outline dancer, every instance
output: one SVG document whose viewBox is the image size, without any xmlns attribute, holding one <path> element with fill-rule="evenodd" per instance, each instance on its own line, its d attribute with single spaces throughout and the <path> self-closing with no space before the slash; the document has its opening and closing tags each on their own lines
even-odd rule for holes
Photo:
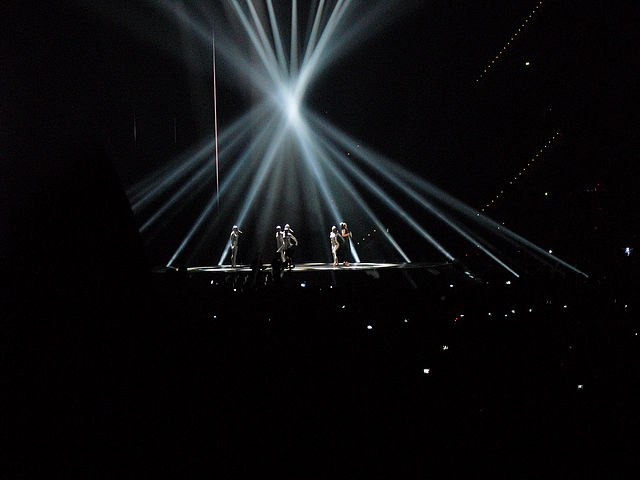
<svg viewBox="0 0 640 480">
<path fill-rule="evenodd" d="M 282 230 L 281 226 L 277 226 L 275 235 L 276 239 L 276 244 L 277 250 L 276 248 L 277 255 L 279 255 L 283 264 L 285 261 L 285 247 L 284 234 Z"/>
<path fill-rule="evenodd" d="M 293 230 L 291 229 L 289 224 L 286 224 L 284 228 L 284 242 L 285 250 L 284 248 L 285 258 L 285 262 L 289 269 L 290 270 L 295 267 L 293 262 L 293 258 L 295 251 L 296 247 L 298 246 L 298 242 L 296 238 L 293 234 Z"/>
<path fill-rule="evenodd" d="M 348 260 L 349 256 L 350 248 L 350 241 L 352 234 L 348 227 L 347 222 L 341 222 L 340 226 L 341 230 L 340 235 L 343 241 L 341 248 L 342 250 L 341 261 L 345 266 L 349 266 L 350 264 Z"/>
<path fill-rule="evenodd" d="M 230 235 L 231 253 L 231 264 L 232 268 L 236 268 L 236 264 L 237 254 L 238 250 L 239 236 L 242 232 L 239 229 L 237 225 L 233 225 L 232 231 Z"/>
<path fill-rule="evenodd" d="M 331 248 L 333 259 L 333 266 L 336 267 L 338 266 L 338 251 L 340 248 L 339 238 L 339 234 L 338 230 L 336 226 L 332 226 L 330 234 L 330 238 Z"/>
</svg>

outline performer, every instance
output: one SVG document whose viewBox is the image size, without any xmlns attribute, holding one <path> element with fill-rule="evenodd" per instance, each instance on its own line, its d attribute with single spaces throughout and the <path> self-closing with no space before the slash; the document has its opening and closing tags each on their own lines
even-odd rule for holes
<svg viewBox="0 0 640 480">
<path fill-rule="evenodd" d="M 293 234 L 293 230 L 290 228 L 289 224 L 286 224 L 283 232 L 284 236 L 284 241 L 285 251 L 284 249 L 285 257 L 285 262 L 289 269 L 290 270 L 296 266 L 293 263 L 293 258 L 295 251 L 296 247 L 298 246 L 298 242 L 296 238 Z"/>
<path fill-rule="evenodd" d="M 276 226 L 276 247 L 277 247 L 276 251 L 280 258 L 283 264 L 285 261 L 285 249 L 284 234 L 282 230 L 281 226 Z"/>
<path fill-rule="evenodd" d="M 340 235 L 336 226 L 332 226 L 330 234 L 330 238 L 331 248 L 333 259 L 333 265 L 334 267 L 338 266 L 338 252 L 340 248 L 339 237 Z"/>
<path fill-rule="evenodd" d="M 239 236 L 242 232 L 239 229 L 237 225 L 233 225 L 232 231 L 230 235 L 231 251 L 231 266 L 236 269 L 236 264 L 237 254 L 238 250 Z"/>
<path fill-rule="evenodd" d="M 340 234 L 343 241 L 343 245 L 341 246 L 342 252 L 342 262 L 345 266 L 349 266 L 350 264 L 348 260 L 350 251 L 350 241 L 352 234 L 348 227 L 347 222 L 341 222 L 340 226 L 341 230 Z"/>
</svg>

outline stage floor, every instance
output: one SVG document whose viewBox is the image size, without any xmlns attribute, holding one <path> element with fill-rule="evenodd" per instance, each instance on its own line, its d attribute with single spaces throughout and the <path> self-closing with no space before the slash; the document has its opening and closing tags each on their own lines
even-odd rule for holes
<svg viewBox="0 0 640 480">
<path fill-rule="evenodd" d="M 307 263 L 295 264 L 295 268 L 285 271 L 289 272 L 331 271 L 360 271 L 386 269 L 417 269 L 415 268 L 425 269 L 441 267 L 449 264 L 451 262 L 431 262 L 429 263 L 352 263 L 348 266 L 340 265 L 334 267 L 332 263 Z M 248 265 L 240 265 L 234 268 L 229 265 L 221 265 L 219 266 L 210 266 L 190 267 L 186 269 L 190 272 L 250 272 L 252 268 Z M 271 264 L 262 264 L 262 270 L 271 270 Z"/>
</svg>

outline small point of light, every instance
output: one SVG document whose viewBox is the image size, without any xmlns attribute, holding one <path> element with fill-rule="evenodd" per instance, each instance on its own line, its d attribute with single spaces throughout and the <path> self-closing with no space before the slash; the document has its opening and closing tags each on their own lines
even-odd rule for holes
<svg viewBox="0 0 640 480">
<path fill-rule="evenodd" d="M 423 372 L 424 374 L 428 374 L 430 373 L 430 369 L 429 368 L 425 368 L 424 370 L 423 368 Z"/>
<path fill-rule="evenodd" d="M 367 325 L 367 327 L 366 327 L 368 330 L 372 330 L 373 327 L 371 325 Z"/>
<path fill-rule="evenodd" d="M 529 312 L 530 313 L 534 310 L 531 308 L 528 310 Z"/>
<path fill-rule="evenodd" d="M 506 280 L 506 285 L 511 285 L 511 281 L 509 279 L 507 282 Z"/>
<path fill-rule="evenodd" d="M 235 292 L 238 290 L 235 288 L 232 290 Z"/>
<path fill-rule="evenodd" d="M 345 309 L 346 307 L 346 305 L 342 305 L 342 307 L 340 308 Z"/>
<path fill-rule="evenodd" d="M 548 253 L 551 254 L 554 252 L 551 250 L 549 250 Z"/>
<path fill-rule="evenodd" d="M 455 286 L 452 284 L 450 284 L 449 287 L 452 288 Z"/>
<path fill-rule="evenodd" d="M 578 390 L 584 390 L 584 385 L 582 384 L 578 384 L 577 387 Z"/>
<path fill-rule="evenodd" d="M 404 321 L 404 323 L 408 323 L 408 319 L 405 318 Z"/>
<path fill-rule="evenodd" d="M 442 348 L 443 352 L 445 350 L 447 350 L 449 349 L 448 345 L 443 345 Z"/>
<path fill-rule="evenodd" d="M 566 305 L 563 306 L 564 310 L 565 309 L 569 307 Z"/>
<path fill-rule="evenodd" d="M 217 319 L 217 315 L 215 315 L 214 314 L 213 319 Z"/>
<path fill-rule="evenodd" d="M 492 316 L 492 313 L 490 312 L 489 311 L 488 316 Z"/>
<path fill-rule="evenodd" d="M 546 193 L 545 191 L 544 196 L 548 196 L 549 195 L 547 191 Z"/>
<path fill-rule="evenodd" d="M 304 282 L 299 285 L 303 288 L 307 287 L 306 286 L 306 282 L 305 284 Z"/>
<path fill-rule="evenodd" d="M 210 283 L 212 286 L 214 283 L 214 282 L 212 279 Z"/>
<path fill-rule="evenodd" d="M 515 314 L 517 312 L 515 310 L 511 310 L 511 313 Z"/>
</svg>

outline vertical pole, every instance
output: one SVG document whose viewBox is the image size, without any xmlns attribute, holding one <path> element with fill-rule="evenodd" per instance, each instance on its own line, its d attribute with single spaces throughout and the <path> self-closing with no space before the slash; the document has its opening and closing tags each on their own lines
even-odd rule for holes
<svg viewBox="0 0 640 480">
<path fill-rule="evenodd" d="M 220 211 L 219 184 L 219 168 L 218 145 L 218 131 L 217 108 L 216 74 L 215 49 L 215 33 L 212 28 L 212 44 L 213 56 L 212 60 L 213 62 L 213 88 L 214 110 L 214 123 L 215 145 L 216 178 L 216 195 L 218 215 Z"/>
</svg>

